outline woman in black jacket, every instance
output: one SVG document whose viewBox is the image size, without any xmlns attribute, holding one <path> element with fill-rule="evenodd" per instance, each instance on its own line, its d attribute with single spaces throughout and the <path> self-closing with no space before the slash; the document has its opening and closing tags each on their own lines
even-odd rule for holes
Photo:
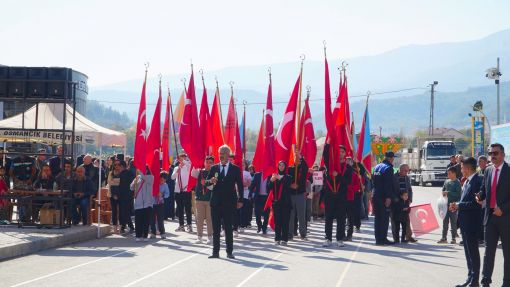
<svg viewBox="0 0 510 287">
<path fill-rule="evenodd" d="M 290 186 L 293 180 L 291 176 L 287 174 L 287 165 L 284 161 L 280 161 L 278 165 L 278 174 L 273 174 L 268 183 L 268 189 L 273 195 L 272 206 L 275 225 L 275 244 L 287 246 L 291 206 L 291 199 Z"/>
</svg>

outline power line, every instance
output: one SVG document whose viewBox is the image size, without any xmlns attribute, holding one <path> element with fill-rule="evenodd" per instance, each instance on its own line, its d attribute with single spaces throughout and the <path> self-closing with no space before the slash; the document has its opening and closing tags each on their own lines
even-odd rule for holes
<svg viewBox="0 0 510 287">
<path fill-rule="evenodd" d="M 412 88 L 407 88 L 396 90 L 387 91 L 379 92 L 371 92 L 369 96 L 397 93 L 414 90 L 426 90 L 429 88 L 425 87 L 416 87 Z M 139 105 L 139 102 L 134 102 L 112 101 L 96 100 L 92 100 L 90 101 L 95 101 L 100 103 L 115 104 L 126 104 Z M 247 106 L 254 105 L 264 105 L 267 103 L 265 102 L 247 102 L 246 104 Z M 324 100 L 324 98 L 312 98 L 308 100 L 311 102 L 315 102 Z M 368 95 L 364 94 L 366 95 L 359 95 L 349 96 L 349 98 L 356 98 L 365 97 Z M 273 104 L 284 104 L 289 103 L 286 101 L 273 101 Z M 155 103 L 147 103 L 147 105 L 155 106 L 157 104 Z M 228 106 L 229 104 L 227 103 L 223 103 L 222 106 Z"/>
</svg>

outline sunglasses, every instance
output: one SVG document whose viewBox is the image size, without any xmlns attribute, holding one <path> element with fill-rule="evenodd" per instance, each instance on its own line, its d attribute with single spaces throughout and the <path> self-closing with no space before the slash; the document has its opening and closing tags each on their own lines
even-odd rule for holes
<svg viewBox="0 0 510 287">
<path fill-rule="evenodd" d="M 491 151 L 493 152 L 489 152 L 488 155 L 491 156 L 497 156 L 501 153 L 498 151 Z"/>
</svg>

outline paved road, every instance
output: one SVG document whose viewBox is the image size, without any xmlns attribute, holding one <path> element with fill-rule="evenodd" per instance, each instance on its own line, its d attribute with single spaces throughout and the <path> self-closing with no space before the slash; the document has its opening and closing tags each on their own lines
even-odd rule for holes
<svg viewBox="0 0 510 287">
<path fill-rule="evenodd" d="M 195 286 L 388 286 L 453 286 L 465 279 L 466 271 L 463 251 L 460 246 L 435 244 L 439 237 L 439 230 L 419 238 L 419 243 L 389 247 L 381 247 L 373 245 L 372 227 L 373 219 L 363 224 L 362 233 L 356 234 L 354 240 L 344 248 L 322 248 L 323 222 L 312 223 L 310 241 L 306 242 L 298 240 L 290 243 L 288 247 L 274 246 L 272 237 L 263 237 L 250 230 L 235 240 L 235 261 L 225 259 L 211 260 L 207 258 L 211 251 L 209 246 L 192 244 L 195 238 L 192 234 L 173 232 L 167 240 L 153 240 L 147 243 L 137 243 L 131 238 L 115 236 L 42 252 L 0 263 L 0 286 Z M 415 190 L 415 204 L 435 202 L 440 192 L 440 188 L 422 187 Z M 502 251 L 498 251 L 494 281 L 500 284 L 502 277 Z M 166 222 L 166 228 L 173 231 L 176 226 L 174 222 Z M 224 248 L 220 254 L 225 258 Z"/>
</svg>

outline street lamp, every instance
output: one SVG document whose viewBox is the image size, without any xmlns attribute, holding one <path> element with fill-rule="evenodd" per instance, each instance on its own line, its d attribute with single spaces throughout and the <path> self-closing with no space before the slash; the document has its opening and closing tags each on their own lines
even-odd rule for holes
<svg viewBox="0 0 510 287">
<path fill-rule="evenodd" d="M 497 64 L 496 68 L 491 68 L 486 70 L 486 77 L 489 79 L 494 79 L 497 87 L 497 122 L 498 126 L 501 122 L 500 121 L 500 77 L 502 74 L 500 70 L 500 59 L 498 56 L 497 60 Z"/>
</svg>

